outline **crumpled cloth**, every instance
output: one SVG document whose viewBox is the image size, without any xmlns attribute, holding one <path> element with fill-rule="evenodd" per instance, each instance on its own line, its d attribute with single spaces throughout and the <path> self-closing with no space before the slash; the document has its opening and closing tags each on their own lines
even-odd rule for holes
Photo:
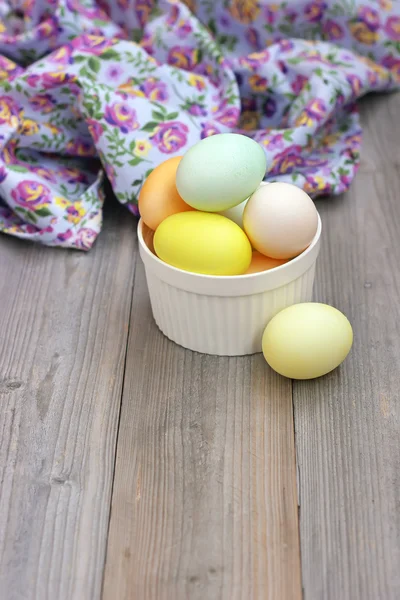
<svg viewBox="0 0 400 600">
<path fill-rule="evenodd" d="M 361 2 L 354 0 L 291 0 L 272 2 L 259 0 L 165 0 L 19 0 L 0 3 L 0 229 L 4 232 L 42 243 L 89 250 L 101 230 L 104 172 L 109 180 L 118 199 L 137 215 L 137 195 L 146 176 L 157 164 L 174 155 L 181 155 L 201 138 L 221 132 L 237 131 L 253 137 L 265 149 L 268 167 L 266 180 L 294 182 L 313 196 L 342 193 L 349 186 L 359 163 L 361 131 L 355 100 L 367 92 L 395 90 L 400 84 L 400 1 L 392 0 Z"/>
</svg>

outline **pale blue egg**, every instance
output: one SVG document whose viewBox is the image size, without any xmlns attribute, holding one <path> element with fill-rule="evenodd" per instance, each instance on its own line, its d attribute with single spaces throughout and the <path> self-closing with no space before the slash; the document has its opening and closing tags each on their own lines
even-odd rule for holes
<svg viewBox="0 0 400 600">
<path fill-rule="evenodd" d="M 264 177 L 266 170 L 266 156 L 262 148 L 254 140 L 239 134 L 228 133 L 215 135 L 202 140 L 190 149 L 183 157 L 177 170 L 176 185 L 179 193 L 186 203 L 195 208 L 202 211 L 215 212 L 223 211 L 235 206 L 246 200 L 256 189 Z"/>
</svg>

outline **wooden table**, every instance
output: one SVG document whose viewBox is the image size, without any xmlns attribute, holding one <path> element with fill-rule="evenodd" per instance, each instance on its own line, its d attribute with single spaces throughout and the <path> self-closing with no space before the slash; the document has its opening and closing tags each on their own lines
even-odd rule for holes
<svg viewBox="0 0 400 600">
<path fill-rule="evenodd" d="M 90 254 L 35 246 L 0 235 L 0 599 L 5 600 L 127 600 L 233 600 L 240 599 L 297 600 L 396 600 L 400 599 L 400 167 L 400 95 L 369 98 L 361 105 L 365 131 L 361 169 L 347 195 L 317 202 L 325 226 L 316 282 L 316 298 L 342 309 L 354 324 L 355 348 L 342 368 L 317 381 L 292 383 L 273 373 L 260 356 L 233 359 L 204 356 L 186 351 L 165 339 L 152 320 L 142 265 L 138 257 L 134 219 L 123 209 L 112 207 L 106 211 L 104 230 Z"/>
</svg>

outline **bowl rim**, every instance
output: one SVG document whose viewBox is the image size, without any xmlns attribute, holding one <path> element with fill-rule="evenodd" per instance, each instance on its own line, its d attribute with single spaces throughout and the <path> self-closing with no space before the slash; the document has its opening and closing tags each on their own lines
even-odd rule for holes
<svg viewBox="0 0 400 600">
<path fill-rule="evenodd" d="M 313 251 L 320 240 L 322 229 L 322 223 L 320 215 L 317 210 L 318 223 L 316 233 L 310 245 L 300 254 L 282 265 L 273 268 L 268 270 L 255 273 L 247 274 L 223 276 L 217 275 L 210 275 L 192 272 L 183 270 L 168 264 L 163 261 L 148 248 L 143 236 L 143 221 L 140 217 L 137 230 L 139 243 L 142 250 L 148 258 L 158 264 L 161 268 L 169 270 L 171 273 L 188 274 L 201 280 L 208 281 L 221 281 L 225 282 L 232 281 L 240 281 L 244 282 L 253 280 L 261 277 L 266 278 L 269 274 L 272 278 L 276 273 L 287 270 L 305 259 Z"/>
</svg>

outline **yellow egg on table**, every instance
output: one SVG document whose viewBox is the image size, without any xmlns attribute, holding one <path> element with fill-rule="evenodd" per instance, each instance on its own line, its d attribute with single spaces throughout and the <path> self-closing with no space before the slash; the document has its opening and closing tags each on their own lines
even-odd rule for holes
<svg viewBox="0 0 400 600">
<path fill-rule="evenodd" d="M 245 274 L 247 275 L 250 274 L 257 273 L 273 269 L 284 264 L 289 261 L 286 259 L 276 259 L 263 255 L 257 251 L 253 251 L 251 263 L 248 269 Z"/>
<path fill-rule="evenodd" d="M 252 250 L 248 238 L 240 227 L 227 218 L 217 214 L 195 211 L 176 214 L 169 217 L 160 224 L 155 233 L 153 242 L 155 251 L 158 257 L 165 262 L 179 269 L 196 273 L 219 276 L 231 276 L 243 274 L 249 267 L 252 256 Z"/>
<path fill-rule="evenodd" d="M 186 204 L 179 194 L 177 190 L 175 181 L 177 169 L 182 157 L 172 157 L 154 168 L 144 183 L 140 192 L 138 204 L 139 211 L 144 222 L 150 229 L 155 230 L 164 219 L 173 214 L 193 210 L 190 206 Z"/>
<path fill-rule="evenodd" d="M 265 330 L 262 341 L 263 354 L 268 364 L 280 374 L 286 377 L 299 380 L 316 378 L 325 375 L 340 365 L 349 353 L 353 340 L 353 333 L 351 325 L 346 317 L 337 309 L 325 304 L 315 303 L 303 303 L 291 306 L 281 311 L 270 321 Z"/>
</svg>

